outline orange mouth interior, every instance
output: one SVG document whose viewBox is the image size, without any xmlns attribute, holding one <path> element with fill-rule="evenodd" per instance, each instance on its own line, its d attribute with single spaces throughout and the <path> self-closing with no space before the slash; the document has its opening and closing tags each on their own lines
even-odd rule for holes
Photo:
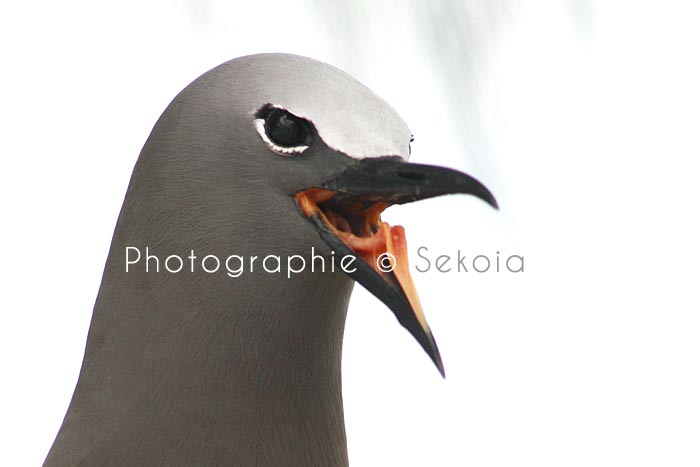
<svg viewBox="0 0 700 467">
<path fill-rule="evenodd" d="M 307 218 L 317 214 L 322 222 L 358 256 L 367 263 L 381 276 L 389 282 L 388 274 L 392 273 L 402 289 L 422 327 L 427 330 L 428 326 L 409 270 L 405 231 L 402 226 L 392 226 L 381 220 L 381 213 L 389 206 L 386 202 L 360 197 L 343 197 L 332 191 L 318 188 L 314 188 L 296 193 L 295 200 Z M 391 272 L 386 272 L 386 266 L 391 266 Z"/>
</svg>

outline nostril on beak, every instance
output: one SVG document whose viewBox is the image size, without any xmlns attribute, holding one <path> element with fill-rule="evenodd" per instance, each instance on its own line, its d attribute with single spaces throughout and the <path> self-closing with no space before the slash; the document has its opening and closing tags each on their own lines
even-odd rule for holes
<svg viewBox="0 0 700 467">
<path fill-rule="evenodd" d="M 425 178 L 422 174 L 414 172 L 400 171 L 399 171 L 395 173 L 397 177 L 414 182 L 420 182 L 425 180 Z"/>
</svg>

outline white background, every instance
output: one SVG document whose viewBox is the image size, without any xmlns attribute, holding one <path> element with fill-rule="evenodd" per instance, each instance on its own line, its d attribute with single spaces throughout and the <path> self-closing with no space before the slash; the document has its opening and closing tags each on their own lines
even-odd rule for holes
<svg viewBox="0 0 700 467">
<path fill-rule="evenodd" d="M 414 132 L 413 160 L 455 167 L 472 173 L 493 189 L 503 208 L 497 213 L 472 197 L 448 197 L 390 210 L 384 219 L 406 226 L 414 265 L 416 247 L 423 244 L 436 254 L 525 255 L 525 273 L 413 273 L 446 366 L 447 380 L 442 380 L 424 353 L 381 303 L 357 286 L 349 314 L 344 351 L 344 391 L 350 458 L 353 466 L 700 466 L 700 309 L 697 291 L 700 273 L 698 164 L 700 117 L 699 14 L 694 2 L 544 1 L 389 2 L 268 1 L 260 2 L 189 1 L 149 2 L 5 2 L 0 10 L 1 225 L 0 230 L 0 466 L 40 466 L 58 430 L 76 382 L 93 305 L 114 226 L 136 157 L 158 116 L 177 92 L 202 72 L 234 56 L 263 51 L 284 51 L 313 56 L 346 69 L 393 104 Z"/>
</svg>

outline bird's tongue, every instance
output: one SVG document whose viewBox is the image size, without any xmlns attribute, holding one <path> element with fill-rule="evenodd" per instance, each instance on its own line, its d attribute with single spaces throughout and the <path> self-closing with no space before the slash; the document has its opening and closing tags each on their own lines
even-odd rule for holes
<svg viewBox="0 0 700 467">
<path fill-rule="evenodd" d="M 427 322 L 413 281 L 409 271 L 408 257 L 405 230 L 402 226 L 391 226 L 387 223 L 380 221 L 378 231 L 370 238 L 372 242 L 365 242 L 363 238 L 354 236 L 346 238 L 340 237 L 354 252 L 374 268 L 376 272 L 390 282 L 395 281 L 403 291 L 422 327 L 427 329 Z M 357 238 L 360 242 L 354 242 Z"/>
</svg>

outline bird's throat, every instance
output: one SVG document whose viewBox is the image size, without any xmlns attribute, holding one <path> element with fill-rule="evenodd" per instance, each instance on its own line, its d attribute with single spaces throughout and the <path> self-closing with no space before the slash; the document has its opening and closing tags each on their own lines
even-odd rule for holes
<svg viewBox="0 0 700 467">
<path fill-rule="evenodd" d="M 343 273 L 299 275 L 292 280 L 262 273 L 245 275 L 235 282 L 226 277 L 148 276 L 144 272 L 126 276 L 118 253 L 108 263 L 94 311 L 83 365 L 71 406 L 45 465 L 53 465 L 52 458 L 96 465 L 119 461 L 120 465 L 200 465 L 203 459 L 223 465 L 332 466 L 348 464 L 342 406 L 340 364 L 345 316 L 353 282 Z M 249 293 L 262 287 L 267 294 Z"/>
</svg>

